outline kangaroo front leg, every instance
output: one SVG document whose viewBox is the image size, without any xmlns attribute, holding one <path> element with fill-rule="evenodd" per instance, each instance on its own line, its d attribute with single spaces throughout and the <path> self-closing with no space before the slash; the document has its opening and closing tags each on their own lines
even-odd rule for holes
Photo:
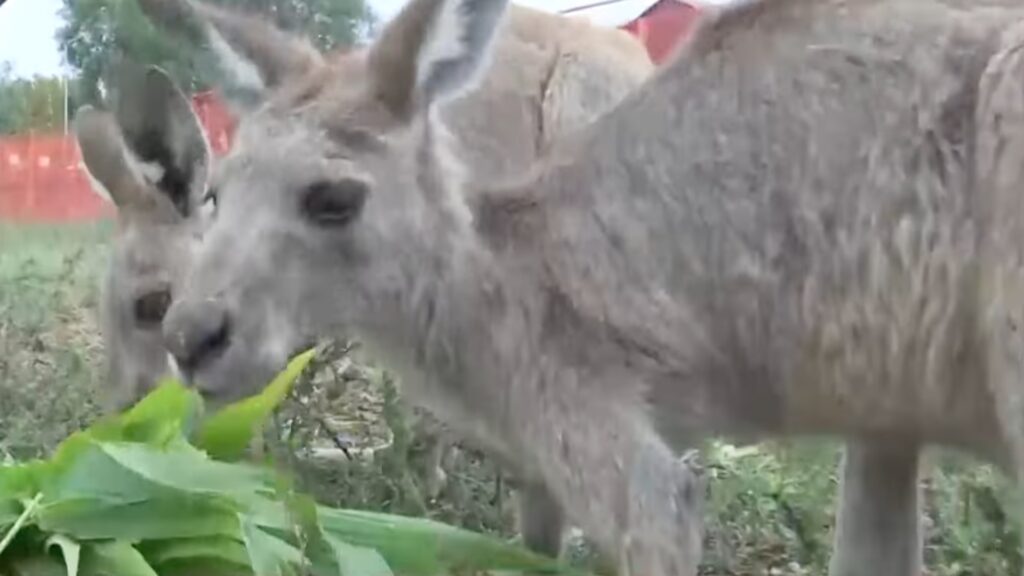
<svg viewBox="0 0 1024 576">
<path fill-rule="evenodd" d="M 703 531 L 703 487 L 692 470 L 675 455 L 653 428 L 643 408 L 592 395 L 568 400 L 557 399 L 543 405 L 555 409 L 534 421 L 543 425 L 533 427 L 527 445 L 535 446 L 536 468 L 551 491 L 565 507 L 567 515 L 601 546 L 603 556 L 616 559 L 620 576 L 694 576 L 699 562 Z"/>
<path fill-rule="evenodd" d="M 519 529 L 525 546 L 532 551 L 555 558 L 560 555 L 564 526 L 564 517 L 561 506 L 541 483 L 536 482 L 517 483 L 516 495 Z"/>
<path fill-rule="evenodd" d="M 447 473 L 443 466 L 449 451 L 454 449 L 453 445 L 445 438 L 438 434 L 434 434 L 423 440 L 427 443 L 426 456 L 423 463 L 425 488 L 427 497 L 432 500 L 438 498 L 447 483 Z"/>
<path fill-rule="evenodd" d="M 918 576 L 923 566 L 920 524 L 918 473 L 920 446 L 913 442 L 852 440 L 847 443 L 841 466 L 841 481 L 833 553 L 829 568 L 829 576 Z"/>
</svg>

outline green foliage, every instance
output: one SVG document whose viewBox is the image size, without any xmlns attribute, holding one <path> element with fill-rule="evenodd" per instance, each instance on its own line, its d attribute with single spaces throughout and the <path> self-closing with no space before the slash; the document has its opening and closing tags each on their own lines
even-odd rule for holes
<svg viewBox="0 0 1024 576">
<path fill-rule="evenodd" d="M 242 456 L 252 440 L 257 427 L 261 426 L 284 400 L 290 391 L 292 385 L 314 356 L 312 349 L 296 357 L 281 374 L 272 381 L 261 394 L 247 398 L 225 409 L 207 421 L 199 431 L 198 444 L 214 457 L 224 459 L 236 459 Z"/>
<path fill-rule="evenodd" d="M 0 134 L 13 134 L 31 131 L 44 132 L 59 131 L 63 129 L 64 113 L 64 84 L 61 78 L 37 77 L 32 79 L 14 78 L 8 66 L 0 65 Z"/>
<path fill-rule="evenodd" d="M 97 272 L 106 254 L 104 240 L 110 233 L 109 223 L 65 227 L 10 225 L 0 223 L 0 316 L 0 462 L 6 454 L 19 458 L 33 458 L 53 450 L 61 440 L 96 417 L 100 411 L 99 385 L 103 378 L 101 347 L 95 313 L 99 283 Z"/>
<path fill-rule="evenodd" d="M 84 102 L 98 102 L 100 81 L 111 71 L 111 65 L 128 55 L 136 63 L 162 66 L 185 91 L 195 91 L 208 88 L 223 76 L 206 47 L 173 38 L 156 29 L 143 13 L 135 0 L 64 0 L 62 15 L 66 23 L 57 34 L 60 47 L 68 63 L 80 72 L 79 97 Z M 364 0 L 210 0 L 212 4 L 230 6 L 267 15 L 285 29 L 295 31 L 309 37 L 320 47 L 328 50 L 340 45 L 351 45 L 372 18 Z"/>
<path fill-rule="evenodd" d="M 213 0 L 217 4 L 271 16 L 275 23 L 283 29 L 301 34 L 309 38 L 321 50 L 328 51 L 356 43 L 366 28 L 372 24 L 372 14 L 363 0 Z"/>
<path fill-rule="evenodd" d="M 68 574 L 146 576 L 176 572 L 203 572 L 215 567 L 237 574 L 264 576 L 305 573 L 370 576 L 419 575 L 500 570 L 528 570 L 547 573 L 565 572 L 555 563 L 500 540 L 429 520 L 317 506 L 311 499 L 289 491 L 289 482 L 272 468 L 212 459 L 203 447 L 235 447 L 240 440 L 247 443 L 267 412 L 261 408 L 275 406 L 310 359 L 309 353 L 296 358 L 281 377 L 260 395 L 224 410 L 211 428 L 197 421 L 203 405 L 197 394 L 170 380 L 123 414 L 105 418 L 64 440 L 49 459 L 0 465 L 0 573 L 21 574 L 61 556 Z"/>
<path fill-rule="evenodd" d="M 178 43 L 158 32 L 145 16 L 135 0 L 65 0 L 61 15 L 66 24 L 56 33 L 60 48 L 67 62 L 79 72 L 79 95 L 83 102 L 99 102 L 99 83 L 111 66 L 126 55 L 143 64 L 154 64 L 165 68 L 186 91 L 200 88 L 197 72 L 197 48 Z"/>
</svg>

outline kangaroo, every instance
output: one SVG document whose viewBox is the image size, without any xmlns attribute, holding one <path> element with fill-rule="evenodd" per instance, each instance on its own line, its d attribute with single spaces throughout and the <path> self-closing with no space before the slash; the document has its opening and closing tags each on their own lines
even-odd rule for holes
<svg viewBox="0 0 1024 576">
<path fill-rule="evenodd" d="M 905 576 L 918 574 L 923 565 L 918 502 L 918 472 L 919 446 L 909 438 L 899 443 L 888 438 L 878 444 L 868 439 L 850 439 L 841 466 L 840 503 L 830 575 L 843 576 L 858 574 Z M 604 82 L 590 81 L 590 90 L 580 89 L 589 78 L 600 78 L 591 67 L 555 64 L 544 94 L 556 94 L 560 85 L 570 95 L 559 98 L 562 106 L 552 105 L 553 97 L 545 96 L 539 118 L 541 127 L 528 130 L 532 123 L 523 120 L 522 99 L 507 88 L 494 87 L 503 80 L 514 88 L 523 86 L 522 69 L 508 54 L 519 55 L 500 39 L 495 50 L 498 62 L 491 68 L 503 73 L 486 72 L 478 94 L 509 92 L 508 105 L 503 107 L 504 129 L 494 134 L 506 135 L 523 128 L 524 136 L 515 145 L 510 138 L 500 138 L 490 146 L 482 145 L 482 135 L 492 132 L 479 119 L 492 120 L 493 113 L 465 114 L 466 104 L 457 97 L 440 111 L 445 126 L 457 136 L 471 134 L 474 140 L 455 153 L 474 174 L 489 174 L 498 179 L 514 173 L 551 143 L 549 135 L 563 133 L 566 129 L 544 129 L 550 125 L 558 126 L 557 116 L 576 118 L 563 112 L 577 110 L 570 104 L 582 94 L 602 94 Z M 197 4 L 149 1 L 143 5 L 155 19 L 179 28 L 186 23 L 203 22 L 222 33 L 212 44 L 230 53 L 224 55 L 225 61 L 240 63 L 239 54 L 251 56 L 248 69 L 251 84 L 261 88 L 265 77 L 281 91 L 284 77 L 301 78 L 305 73 L 324 67 L 319 54 L 301 40 L 268 26 L 265 22 Z M 630 62 L 640 62 L 636 42 L 605 30 L 571 24 L 541 13 L 512 7 L 506 36 L 521 40 L 528 45 L 553 37 L 580 48 L 574 51 L 561 48 L 562 61 L 585 60 L 589 53 L 599 62 L 616 62 L 624 53 Z M 526 538 L 535 549 L 551 550 L 552 534 L 560 533 L 560 523 L 544 515 L 520 514 L 520 518 L 540 517 L 533 532 L 549 535 L 544 538 Z M 444 479 L 440 464 L 446 447 L 436 444 L 431 460 L 436 471 L 434 477 Z M 524 491 L 538 492 L 537 501 L 546 502 L 542 490 L 527 486 Z M 620 93 L 604 98 L 610 107 Z M 642 64 L 610 69 L 643 69 Z M 586 71 L 586 75 L 566 74 L 565 70 Z M 577 124 L 594 115 L 584 114 Z M 434 481 L 434 492 L 439 489 L 440 481 Z M 557 509 L 550 503 L 542 509 Z"/>
<path fill-rule="evenodd" d="M 631 574 L 694 574 L 700 555 L 700 492 L 673 454 L 709 434 L 751 438 L 832 434 L 882 455 L 874 461 L 916 473 L 917 446 L 938 444 L 974 451 L 1019 477 L 1024 467 L 1024 427 L 1018 377 L 1021 278 L 1015 188 L 1019 180 L 1021 10 L 954 6 L 931 1 L 751 0 L 706 19 L 673 60 L 599 121 L 558 142 L 522 178 L 481 183 L 459 177 L 457 150 L 446 143 L 443 110 L 487 70 L 506 4 L 502 0 L 412 0 L 360 58 L 303 69 L 240 124 L 237 146 L 214 176 L 219 211 L 183 293 L 164 320 L 166 342 L 192 383 L 210 398 L 245 396 L 237 382 L 265 382 L 309 334 L 355 332 L 404 377 L 407 392 L 542 485 Z M 869 562 L 889 545 L 849 518 L 840 523 L 862 529 L 850 540 Z M 862 494 L 889 483 L 878 477 L 864 481 Z M 232 259 L 237 242 L 252 248 Z"/>
<path fill-rule="evenodd" d="M 85 169 L 95 192 L 111 200 L 117 208 L 117 229 L 102 286 L 100 308 L 108 374 L 110 408 L 120 410 L 136 402 L 168 374 L 168 353 L 161 335 L 161 321 L 188 268 L 210 210 L 203 197 L 211 161 L 211 148 L 186 95 L 159 69 L 144 71 L 127 63 L 124 67 L 112 112 L 85 105 L 76 112 L 74 129 Z"/>
<path fill-rule="evenodd" d="M 473 176 L 513 175 L 525 169 L 562 134 L 583 125 L 610 108 L 646 78 L 655 68 L 642 44 L 627 33 L 529 9 L 515 7 L 511 24 L 503 35 L 495 55 L 516 71 L 512 75 L 497 68 L 482 83 L 446 110 L 454 139 Z M 119 406 L 135 401 L 170 370 L 162 341 L 152 338 L 152 317 L 162 318 L 191 257 L 194 238 L 207 223 L 193 221 L 198 205 L 207 210 L 202 177 L 185 193 L 148 183 L 150 195 L 168 195 L 177 211 L 160 210 L 175 224 L 146 234 L 152 218 L 136 218 L 137 207 L 113 193 L 122 221 L 130 222 L 131 232 L 118 235 L 104 293 L 108 358 L 114 382 L 126 382 Z M 86 113 L 85 132 L 78 134 L 82 147 L 125 149 L 126 158 L 144 157 L 167 174 L 186 167 L 166 165 L 172 157 L 171 152 L 193 146 L 183 158 L 196 160 L 195 173 L 205 177 L 210 161 L 209 152 L 187 100 L 163 73 L 152 68 L 142 83 L 147 89 L 125 90 L 118 118 L 89 119 L 97 111 Z M 199 4 L 151 4 L 143 6 L 174 27 L 187 26 L 195 11 L 213 25 L 205 37 L 229 63 L 238 59 L 224 48 L 254 55 L 260 66 L 255 76 L 244 71 L 234 76 L 241 86 L 275 82 L 286 74 L 274 71 L 278 62 L 302 69 L 304 62 L 356 57 L 360 50 L 346 50 L 324 57 L 302 39 L 294 39 L 252 16 Z M 522 484 L 518 489 L 520 531 L 528 548 L 553 556 L 559 552 L 564 524 L 557 504 L 541 489 Z M 141 176 L 127 164 L 105 167 L 109 159 L 100 154 L 89 168 L 91 172 L 113 171 L 100 191 L 119 185 L 135 190 Z M 444 438 L 426 438 L 432 447 L 428 454 L 428 491 L 435 496 L 445 482 L 441 461 L 451 448 Z M 147 110 L 163 123 L 147 127 L 146 142 L 139 145 L 137 137 L 112 137 L 112 123 L 119 120 L 128 136 L 138 133 Z M 131 311 L 141 296 L 122 287 L 141 283 L 151 286 L 141 294 L 158 300 L 147 308 L 147 318 L 139 322 Z M 289 46 L 283 61 L 265 49 L 266 43 Z M 430 437 L 440 435 L 429 420 L 423 427 Z M 140 145 L 157 148 L 160 153 L 131 151 Z M 161 94 L 151 101 L 135 97 L 152 92 Z M 181 129 L 186 130 L 190 138 L 182 140 Z M 262 382 L 244 385 L 254 390 Z"/>
<path fill-rule="evenodd" d="M 975 298 L 995 293 L 981 255 L 985 242 L 970 243 L 980 214 L 936 201 L 977 189 L 999 198 L 975 168 L 985 160 L 963 154 L 1008 117 L 975 102 L 987 89 L 1013 61 L 998 40 L 1018 12 L 955 8 L 923 1 L 802 4 L 797 0 L 745 4 L 705 23 L 677 59 L 600 122 L 554 148 L 523 181 L 461 191 L 436 110 L 474 82 L 498 29 L 503 3 L 420 0 L 407 6 L 363 58 L 349 65 L 363 75 L 363 83 L 331 81 L 333 71 L 315 65 L 274 96 L 242 123 L 240 143 L 219 176 L 220 216 L 184 297 L 163 326 L 172 349 L 197 386 L 211 397 L 245 394 L 229 382 L 266 380 L 305 333 L 359 332 L 400 371 L 420 400 L 532 472 L 630 572 L 691 574 L 699 556 L 698 500 L 671 460 L 672 449 L 709 434 L 742 436 L 833 434 L 850 440 L 838 539 L 871 563 L 893 549 L 905 559 L 916 546 L 887 527 L 875 528 L 848 503 L 880 487 L 889 503 L 916 502 L 917 445 L 937 443 L 975 450 L 1018 472 L 1011 386 L 993 384 L 989 320 Z M 241 208 L 224 204 L 243 187 L 263 200 L 247 205 L 256 225 L 241 229 Z M 257 249 L 241 261 L 228 262 L 226 248 L 240 234 Z M 865 462 L 878 473 L 851 488 L 849 472 Z M 916 532 L 916 514 L 902 515 L 894 527 Z M 957 104 L 973 112 L 954 117 L 944 113 Z M 945 282 L 923 289 L 925 272 Z M 952 386 L 973 376 L 989 385 Z M 852 553 L 845 562 L 848 574 L 859 570 Z M 886 481 L 894 468 L 905 482 Z"/>
</svg>

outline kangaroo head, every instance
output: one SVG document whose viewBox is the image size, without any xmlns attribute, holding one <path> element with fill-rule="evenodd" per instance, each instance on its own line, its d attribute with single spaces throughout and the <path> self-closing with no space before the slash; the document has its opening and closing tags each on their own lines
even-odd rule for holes
<svg viewBox="0 0 1024 576">
<path fill-rule="evenodd" d="M 118 209 L 118 228 L 104 282 L 101 307 L 110 385 L 115 388 L 115 403 L 121 406 L 135 401 L 169 371 L 168 355 L 161 336 L 161 322 L 188 269 L 205 218 L 203 197 L 210 163 L 210 149 L 188 99 L 159 68 L 141 69 L 126 65 L 112 112 L 86 106 L 76 113 L 74 130 L 94 191 L 112 200 Z"/>
<path fill-rule="evenodd" d="M 228 400 L 254 393 L 281 369 L 291 354 L 317 337 L 354 330 L 372 343 L 374 336 L 391 337 L 401 331 L 384 329 L 389 324 L 419 313 L 429 316 L 431 287 L 460 261 L 456 253 L 471 243 L 471 218 L 458 189 L 459 171 L 446 155 L 446 136 L 436 108 L 472 87 L 484 68 L 506 4 L 500 0 L 412 0 L 370 47 L 326 60 L 311 55 L 308 44 L 276 32 L 253 36 L 232 14 L 192 1 L 167 10 L 168 0 L 148 0 L 150 15 L 184 12 L 198 20 L 213 46 L 232 50 L 224 59 L 257 71 L 263 101 L 240 120 L 233 149 L 218 165 L 211 178 L 211 192 L 216 198 L 216 215 L 207 231 L 186 285 L 163 322 L 166 341 L 184 374 L 209 398 Z"/>
</svg>

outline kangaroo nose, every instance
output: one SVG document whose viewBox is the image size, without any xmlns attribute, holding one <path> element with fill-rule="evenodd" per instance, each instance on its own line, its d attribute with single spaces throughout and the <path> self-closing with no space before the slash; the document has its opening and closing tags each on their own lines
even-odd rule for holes
<svg viewBox="0 0 1024 576">
<path fill-rule="evenodd" d="M 219 300 L 208 300 L 188 302 L 184 301 L 176 302 L 169 311 L 163 326 L 163 334 L 166 347 L 187 377 L 191 377 L 197 370 L 217 357 L 226 349 L 230 341 L 230 318 L 225 306 Z"/>
</svg>

